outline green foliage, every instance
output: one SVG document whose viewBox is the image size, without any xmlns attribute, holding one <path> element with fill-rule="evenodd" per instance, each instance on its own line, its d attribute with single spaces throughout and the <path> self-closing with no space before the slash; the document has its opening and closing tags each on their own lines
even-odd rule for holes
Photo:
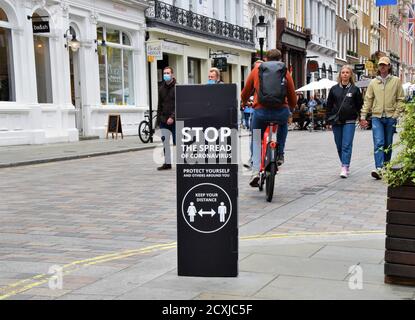
<svg viewBox="0 0 415 320">
<path fill-rule="evenodd" d="M 404 119 L 400 126 L 402 130 L 400 134 L 400 141 L 395 144 L 394 148 L 399 148 L 399 151 L 396 157 L 386 167 L 383 173 L 384 180 L 391 186 L 400 186 L 411 181 L 415 184 L 415 104 L 413 102 L 406 105 Z"/>
</svg>

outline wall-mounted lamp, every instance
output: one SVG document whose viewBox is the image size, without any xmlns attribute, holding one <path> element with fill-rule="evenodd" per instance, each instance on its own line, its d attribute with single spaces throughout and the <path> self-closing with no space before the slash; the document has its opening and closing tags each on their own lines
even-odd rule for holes
<svg viewBox="0 0 415 320">
<path fill-rule="evenodd" d="M 100 40 L 95 39 L 94 42 L 96 44 L 97 48 L 95 50 L 96 53 L 98 53 L 98 47 L 100 46 L 105 47 L 106 45 L 106 41 L 104 40 L 98 41 Z"/>
<path fill-rule="evenodd" d="M 76 38 L 76 34 L 75 30 L 71 27 L 65 32 L 64 37 L 66 40 L 65 48 L 72 48 L 70 49 L 74 52 L 77 52 L 79 49 L 81 45 L 81 44 Z"/>
</svg>

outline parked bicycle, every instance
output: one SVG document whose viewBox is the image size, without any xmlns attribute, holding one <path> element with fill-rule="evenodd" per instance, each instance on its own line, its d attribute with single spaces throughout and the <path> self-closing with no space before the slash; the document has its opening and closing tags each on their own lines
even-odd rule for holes
<svg viewBox="0 0 415 320">
<path fill-rule="evenodd" d="M 266 201 L 271 202 L 273 197 L 275 181 L 275 177 L 278 171 L 277 156 L 278 152 L 278 145 L 276 137 L 278 128 L 278 125 L 270 121 L 262 139 L 261 159 L 259 189 L 262 192 L 265 184 L 266 196 Z"/>
<path fill-rule="evenodd" d="M 144 115 L 145 119 L 146 120 L 141 121 L 138 128 L 138 133 L 140 140 L 144 143 L 149 143 L 152 139 L 153 136 L 155 132 L 154 126 L 151 127 L 153 129 L 150 129 L 150 114 L 147 110 Z M 158 116 L 156 115 L 152 117 L 152 121 L 153 120 Z M 153 113 L 157 113 L 155 112 L 153 111 Z"/>
</svg>

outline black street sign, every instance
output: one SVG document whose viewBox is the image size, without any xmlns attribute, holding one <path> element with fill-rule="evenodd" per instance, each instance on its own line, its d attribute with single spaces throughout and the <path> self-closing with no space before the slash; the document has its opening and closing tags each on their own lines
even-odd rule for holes
<svg viewBox="0 0 415 320">
<path fill-rule="evenodd" d="M 236 84 L 221 85 L 193 85 L 176 87 L 177 174 L 177 213 L 178 235 L 178 276 L 233 277 L 238 276 L 238 161 L 239 143 L 237 113 Z"/>
<path fill-rule="evenodd" d="M 356 72 L 360 72 L 365 70 L 365 64 L 356 64 L 354 65 L 354 69 Z"/>
<path fill-rule="evenodd" d="M 50 28 L 49 21 L 32 21 L 32 26 L 34 35 L 35 34 L 44 33 L 48 33 L 50 32 Z"/>
<path fill-rule="evenodd" d="M 227 62 L 227 58 L 225 57 L 221 57 L 217 58 L 214 58 L 213 64 L 213 68 L 214 67 L 218 68 L 221 72 L 227 72 L 228 66 Z"/>
</svg>

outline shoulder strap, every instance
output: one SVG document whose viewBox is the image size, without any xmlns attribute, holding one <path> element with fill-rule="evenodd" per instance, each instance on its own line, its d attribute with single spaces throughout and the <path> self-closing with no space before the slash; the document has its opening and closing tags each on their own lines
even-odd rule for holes
<svg viewBox="0 0 415 320">
<path fill-rule="evenodd" d="M 337 113 L 335 114 L 339 115 L 343 107 L 345 101 L 347 97 L 347 96 L 349 93 L 353 85 L 351 83 L 350 86 L 343 100 Z"/>
</svg>

